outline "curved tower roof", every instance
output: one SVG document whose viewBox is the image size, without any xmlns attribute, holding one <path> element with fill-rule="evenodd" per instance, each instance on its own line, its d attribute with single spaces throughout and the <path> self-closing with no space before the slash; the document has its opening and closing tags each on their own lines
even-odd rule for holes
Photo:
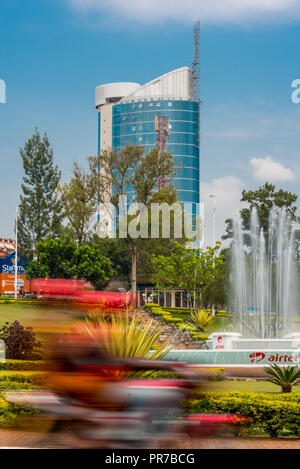
<svg viewBox="0 0 300 469">
<path fill-rule="evenodd" d="M 142 100 L 163 99 L 169 99 L 194 100 L 193 71 L 187 67 L 182 67 L 165 74 L 137 88 L 125 96 L 119 101 L 122 103 Z"/>
<path fill-rule="evenodd" d="M 114 83 L 109 83 L 101 85 L 96 87 L 95 94 L 95 106 L 97 107 L 109 103 L 117 102 L 125 96 L 133 92 L 137 89 L 141 87 L 141 85 L 137 83 L 129 82 L 112 82 Z"/>
</svg>

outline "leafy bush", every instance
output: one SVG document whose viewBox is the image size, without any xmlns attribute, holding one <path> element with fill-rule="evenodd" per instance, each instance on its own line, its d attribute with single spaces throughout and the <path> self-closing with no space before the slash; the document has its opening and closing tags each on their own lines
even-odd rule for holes
<svg viewBox="0 0 300 469">
<path fill-rule="evenodd" d="M 35 361 L 27 360 L 22 360 L 6 359 L 6 361 L 2 363 L 0 361 L 0 373 L 2 370 L 11 371 L 40 371 L 47 370 L 48 366 L 48 362 L 41 360 L 33 360 Z"/>
<path fill-rule="evenodd" d="M 199 333 L 199 329 L 193 324 L 189 322 L 190 314 L 190 309 L 168 308 L 163 308 L 155 304 L 147 304 L 142 307 L 145 309 L 149 309 L 154 316 L 160 317 L 164 320 L 166 324 L 175 324 L 180 331 L 184 332 L 188 332 L 192 340 L 200 340 L 205 341 L 208 336 Z M 197 314 L 196 310 L 194 313 Z"/>
<path fill-rule="evenodd" d="M 20 405 L 9 403 L 6 399 L 1 396 L 0 399 L 0 427 L 15 427 L 19 425 L 20 421 L 20 417 L 26 417 L 35 415 L 39 414 L 39 411 L 32 408 Z"/>
<path fill-rule="evenodd" d="M 39 389 L 47 386 L 46 382 L 47 382 L 46 378 L 47 374 L 43 373 L 34 372 L 36 373 L 24 372 L 15 373 L 13 372 L 0 372 L 0 390 L 32 390 Z"/>
<path fill-rule="evenodd" d="M 17 320 L 10 324 L 7 321 L 5 324 L 0 330 L 0 338 L 5 342 L 6 350 L 6 357 L 10 359 L 37 359 L 41 358 L 41 343 L 36 338 L 36 336 L 31 327 L 24 328 Z"/>
<path fill-rule="evenodd" d="M 255 426 L 262 427 L 271 437 L 276 437 L 286 429 L 299 432 L 300 428 L 300 395 L 289 394 L 284 396 L 281 394 L 277 397 L 270 395 L 258 393 L 236 393 L 195 393 L 196 399 L 192 399 L 185 401 L 185 410 L 189 413 L 230 413 L 244 416 L 250 418 Z"/>
<path fill-rule="evenodd" d="M 189 323 L 197 329 L 202 332 L 204 331 L 206 326 L 214 319 L 211 312 L 206 310 L 198 310 L 192 313 L 190 318 Z"/>
<path fill-rule="evenodd" d="M 158 345 L 158 341 L 164 329 L 163 327 L 153 325 L 153 320 L 149 320 L 144 324 L 135 313 L 130 320 L 127 312 L 126 315 L 112 315 L 109 322 L 100 315 L 97 320 L 92 321 L 86 320 L 85 329 L 94 338 L 96 343 L 99 337 L 99 333 L 101 333 L 101 346 L 105 348 L 108 354 L 113 356 L 127 358 L 145 358 L 154 360 L 158 360 L 164 357 L 170 350 L 169 341 Z M 127 372 L 120 372 L 123 373 L 127 374 Z"/>
<path fill-rule="evenodd" d="M 180 325 L 179 324 L 178 328 L 183 331 L 196 331 L 195 327 L 190 325 L 184 324 Z"/>
</svg>

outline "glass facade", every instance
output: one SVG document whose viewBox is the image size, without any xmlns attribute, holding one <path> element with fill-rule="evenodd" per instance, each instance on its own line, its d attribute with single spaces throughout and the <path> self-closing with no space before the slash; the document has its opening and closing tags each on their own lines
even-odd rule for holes
<svg viewBox="0 0 300 469">
<path fill-rule="evenodd" d="M 125 143 L 144 146 L 146 152 L 157 145 L 158 135 L 155 129 L 155 116 L 165 117 L 169 119 L 170 127 L 170 133 L 166 138 L 166 150 L 173 155 L 176 171 L 176 176 L 172 182 L 177 192 L 179 202 L 194 203 L 199 203 L 199 143 L 198 139 L 199 133 L 199 122 L 198 103 L 192 101 L 174 100 L 154 100 L 150 101 L 135 102 L 115 104 L 112 109 L 112 149 L 117 152 L 127 144 Z"/>
</svg>

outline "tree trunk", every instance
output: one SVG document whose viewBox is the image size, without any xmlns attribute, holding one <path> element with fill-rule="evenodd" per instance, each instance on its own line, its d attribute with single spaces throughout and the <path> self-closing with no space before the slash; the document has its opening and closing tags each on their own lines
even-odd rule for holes
<svg viewBox="0 0 300 469">
<path fill-rule="evenodd" d="M 289 383 L 283 383 L 282 386 L 282 392 L 285 393 L 290 393 L 292 389 L 292 385 Z"/>
<path fill-rule="evenodd" d="M 137 289 L 136 273 L 137 259 L 137 252 L 136 247 L 134 247 L 132 253 L 132 261 L 131 280 L 131 289 L 134 294 L 136 293 Z"/>
</svg>

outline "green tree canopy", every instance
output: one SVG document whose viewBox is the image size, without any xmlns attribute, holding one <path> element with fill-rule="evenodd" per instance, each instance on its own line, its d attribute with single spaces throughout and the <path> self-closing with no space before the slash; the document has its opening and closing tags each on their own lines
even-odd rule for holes
<svg viewBox="0 0 300 469">
<path fill-rule="evenodd" d="M 37 244 L 50 236 L 55 237 L 61 233 L 61 224 L 63 216 L 62 211 L 62 205 L 58 195 L 58 187 L 61 175 L 57 165 L 54 164 L 53 148 L 52 150 L 46 132 L 42 138 L 37 127 L 35 132 L 20 150 L 25 174 L 23 178 L 23 182 L 21 186 L 22 190 L 20 197 L 18 232 L 20 249 L 23 254 L 31 254 L 35 253 Z"/>
<path fill-rule="evenodd" d="M 54 239 L 48 239 L 37 244 L 37 258 L 30 263 L 28 270 L 28 278 L 58 278 L 84 280 L 90 282 L 97 289 L 102 289 L 107 285 L 114 272 L 110 260 L 104 256 L 102 254 L 99 246 L 95 244 L 91 246 L 87 245 L 78 245 L 70 240 Z"/>
<path fill-rule="evenodd" d="M 174 246 L 173 250 L 169 256 L 152 256 L 152 262 L 155 272 L 153 280 L 158 289 L 171 288 L 179 288 L 188 293 L 188 298 L 192 298 L 196 292 L 206 286 L 215 279 L 218 274 L 223 261 L 223 256 L 221 253 L 218 257 L 217 253 L 220 247 L 220 242 L 213 248 L 209 247 L 205 250 L 199 249 L 190 249 L 174 241 Z M 192 306 L 190 301 L 190 307 Z"/>
<path fill-rule="evenodd" d="M 64 212 L 67 222 L 65 229 L 66 233 L 70 235 L 71 239 L 78 244 L 86 243 L 91 238 L 92 219 L 96 206 L 94 199 L 90 195 L 88 188 L 89 181 L 89 177 L 86 171 L 76 163 L 74 161 L 73 170 L 73 176 L 69 183 L 61 185 L 60 189 Z"/>
<path fill-rule="evenodd" d="M 297 208 L 294 204 L 297 200 L 298 196 L 288 191 L 281 189 L 276 189 L 275 185 L 266 182 L 266 183 L 255 190 L 248 190 L 250 191 L 243 190 L 242 193 L 241 202 L 245 202 L 249 204 L 248 206 L 240 210 L 244 230 L 249 230 L 250 227 L 251 213 L 254 206 L 256 208 L 259 222 L 265 233 L 268 231 L 270 211 L 275 205 L 277 208 L 286 207 L 292 221 L 300 220 L 296 215 Z M 221 239 L 229 239 L 233 237 L 233 219 L 228 219 L 225 221 L 227 225 L 225 234 Z"/>
<path fill-rule="evenodd" d="M 90 178 L 89 189 L 91 195 L 97 203 L 105 204 L 110 203 L 115 207 L 118 216 L 117 231 L 117 237 L 120 233 L 118 229 L 126 221 L 128 227 L 131 221 L 135 220 L 138 228 L 141 211 L 137 208 L 136 213 L 127 215 L 125 219 L 119 214 L 119 196 L 128 195 L 128 202 L 143 204 L 147 207 L 153 202 L 161 202 L 178 199 L 171 183 L 172 179 L 175 174 L 173 158 L 170 153 L 161 151 L 157 148 L 153 148 L 145 154 L 144 147 L 127 144 L 120 152 L 108 151 L 103 151 L 100 155 L 88 158 Z M 147 239 L 139 237 L 132 238 L 127 230 L 126 237 L 120 241 L 119 245 L 125 251 L 131 251 L 131 266 L 132 290 L 136 291 L 136 280 L 137 262 L 139 251 L 145 259 L 145 245 L 150 248 L 146 251 L 153 253 L 154 245 L 161 243 L 161 239 Z M 158 180 L 167 182 L 167 186 L 158 187 Z M 127 206 L 120 209 L 125 213 Z M 169 239 L 162 244 L 170 243 Z"/>
<path fill-rule="evenodd" d="M 201 297 L 202 303 L 205 307 L 212 305 L 216 305 L 220 307 L 226 307 L 229 303 L 229 296 L 230 286 L 229 282 L 230 274 L 231 250 L 228 248 L 222 250 L 220 254 L 222 255 L 223 259 L 223 263 L 219 267 L 215 273 L 214 278 L 203 288 Z"/>
</svg>

